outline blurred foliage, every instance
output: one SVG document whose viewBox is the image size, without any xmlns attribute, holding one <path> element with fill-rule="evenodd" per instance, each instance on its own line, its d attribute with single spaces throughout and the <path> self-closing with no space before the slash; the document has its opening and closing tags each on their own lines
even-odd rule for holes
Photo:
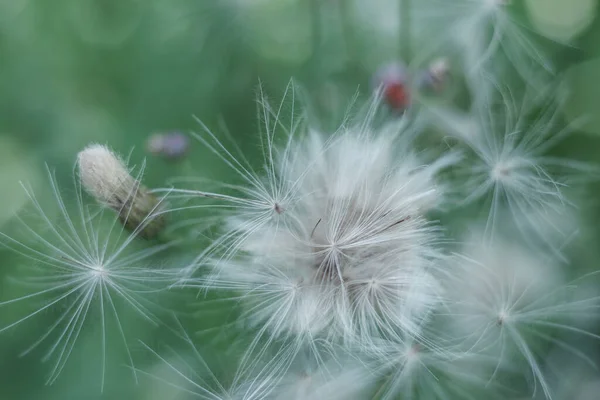
<svg viewBox="0 0 600 400">
<path fill-rule="evenodd" d="M 147 154 L 146 139 L 155 132 L 199 130 L 194 115 L 218 132 L 223 125 L 250 160 L 259 167 L 259 123 L 254 100 L 259 79 L 267 93 L 278 100 L 291 76 L 297 80 L 309 101 L 312 122 L 324 129 L 333 130 L 357 89 L 363 99 L 369 96 L 371 77 L 380 64 L 397 59 L 399 43 L 374 10 L 377 6 L 395 7 L 396 1 L 339 0 L 0 0 L 0 222 L 6 232 L 14 229 L 9 220 L 18 211 L 25 208 L 29 200 L 19 185 L 20 180 L 32 186 L 45 207 L 55 207 L 48 190 L 45 162 L 56 172 L 60 183 L 69 189 L 76 153 L 90 142 L 106 143 L 138 165 Z M 566 117 L 572 121 L 586 115 L 584 127 L 555 151 L 578 160 L 597 161 L 600 148 L 600 83 L 600 25 L 596 21 L 596 0 L 527 0 L 520 8 L 523 18 L 558 42 L 544 43 L 560 71 L 556 77 L 567 86 Z M 44 386 L 48 366 L 40 362 L 44 352 L 35 351 L 22 358 L 18 354 L 29 346 L 53 320 L 49 311 L 23 329 L 4 331 L 0 341 L 0 399 L 169 399 L 173 394 L 158 392 L 155 384 L 143 379 L 137 386 L 118 346 L 109 344 L 107 358 L 112 359 L 103 395 L 99 389 L 98 336 L 92 332 L 83 334 L 80 343 L 58 381 L 51 386 Z M 196 141 L 184 161 L 174 162 L 150 156 L 147 160 L 146 184 L 151 187 L 167 187 L 172 177 L 199 177 L 227 181 L 233 179 L 229 170 Z M 600 186 L 595 183 L 581 199 L 585 199 L 580 211 L 586 212 L 574 262 L 581 270 L 596 269 L 599 252 L 597 223 L 600 214 L 596 199 Z M 3 300 L 18 291 L 13 279 L 24 259 L 7 250 L 0 250 Z M 208 329 L 227 317 L 217 313 L 196 316 L 187 296 L 176 306 L 190 311 L 188 325 L 190 331 Z M 165 336 L 165 329 L 146 330 L 140 327 L 129 335 L 157 345 Z M 142 366 L 152 359 L 136 342 L 130 344 L 137 363 Z M 163 262 L 168 265 L 185 262 L 185 257 L 174 251 Z M 17 316 L 0 308 L 0 326 L 6 324 Z M 202 239 L 188 248 L 192 256 L 203 248 Z M 388 18 L 395 19 L 399 13 L 390 12 Z"/>
</svg>

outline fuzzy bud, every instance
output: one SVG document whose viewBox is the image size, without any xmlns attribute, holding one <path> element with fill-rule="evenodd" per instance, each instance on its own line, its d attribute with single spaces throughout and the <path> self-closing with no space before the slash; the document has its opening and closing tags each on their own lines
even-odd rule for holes
<svg viewBox="0 0 600 400">
<path fill-rule="evenodd" d="M 122 224 L 128 229 L 133 231 L 138 230 L 140 235 L 146 238 L 153 238 L 164 228 L 165 222 L 163 217 L 153 217 L 151 214 L 159 210 L 160 201 L 139 181 L 132 177 L 123 160 L 105 146 L 95 144 L 87 147 L 78 154 L 78 166 L 81 183 L 85 190 L 100 203 L 111 208 L 116 211 Z"/>
</svg>

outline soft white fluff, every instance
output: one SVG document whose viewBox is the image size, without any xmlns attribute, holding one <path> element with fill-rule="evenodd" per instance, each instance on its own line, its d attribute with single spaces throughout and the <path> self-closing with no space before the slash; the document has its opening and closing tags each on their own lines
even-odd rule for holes
<svg viewBox="0 0 600 400">
<path fill-rule="evenodd" d="M 434 116 L 432 122 L 444 132 L 459 139 L 456 145 L 468 148 L 462 161 L 455 170 L 457 199 L 460 205 L 484 204 L 487 217 L 486 234 L 491 237 L 501 217 L 518 228 L 523 237 L 530 245 L 550 250 L 560 257 L 558 249 L 564 244 L 553 239 L 558 235 L 563 242 L 572 229 L 568 226 L 553 225 L 556 216 L 566 214 L 571 204 L 564 192 L 565 186 L 576 181 L 571 178 L 581 172 L 591 179 L 598 175 L 596 167 L 578 161 L 549 156 L 547 152 L 561 142 L 573 129 L 573 125 L 560 127 L 558 101 L 543 99 L 526 92 L 517 104 L 511 91 L 498 87 L 493 102 L 474 105 L 469 113 L 447 108 L 430 108 L 429 113 Z M 554 90 L 547 93 L 560 99 L 560 93 Z"/>
<path fill-rule="evenodd" d="M 445 157 L 431 164 L 425 164 L 411 151 L 410 132 L 405 132 L 404 121 L 375 129 L 371 128 L 372 109 L 366 122 L 342 129 L 332 136 L 312 130 L 299 137 L 295 123 L 286 130 L 282 147 L 275 142 L 274 130 L 280 124 L 278 112 L 267 107 L 265 118 L 267 126 L 264 173 L 255 175 L 218 143 L 211 146 L 244 178 L 245 186 L 235 186 L 240 197 L 195 191 L 198 197 L 209 197 L 232 205 L 224 219 L 226 229 L 210 248 L 201 254 L 183 277 L 182 283 L 210 289 L 227 289 L 241 292 L 247 305 L 247 317 L 253 324 L 263 327 L 260 333 L 272 337 L 289 336 L 305 339 L 321 336 L 368 341 L 373 333 L 396 335 L 398 330 L 411 336 L 418 336 L 420 323 L 438 302 L 441 294 L 435 274 L 437 260 L 441 257 L 436 229 L 427 221 L 425 214 L 437 205 L 443 195 L 435 181 L 437 172 L 455 160 L 454 156 Z M 210 269 L 210 274 L 193 279 L 188 276 L 199 267 Z"/>
<path fill-rule="evenodd" d="M 581 356 L 580 352 L 561 338 L 561 334 L 576 334 L 598 338 L 598 336 L 579 328 L 573 316 L 593 316 L 599 305 L 597 296 L 581 297 L 580 285 L 583 279 L 565 284 L 557 266 L 544 254 L 535 253 L 497 238 L 492 243 L 487 245 L 481 242 L 480 235 L 475 234 L 466 244 L 462 256 L 457 256 L 457 265 L 448 284 L 447 293 L 451 294 L 448 327 L 468 350 L 488 355 L 496 359 L 496 367 L 490 378 L 490 382 L 500 370 L 520 371 L 518 359 L 525 362 L 531 374 L 535 389 L 539 388 L 547 399 L 552 398 L 551 387 L 541 363 L 539 353 L 545 351 L 544 346 L 553 345 L 571 351 L 577 356 Z"/>
<path fill-rule="evenodd" d="M 473 90 L 480 88 L 480 73 L 485 72 L 495 73 L 498 65 L 498 54 L 501 54 L 528 83 L 537 86 L 543 86 L 546 77 L 554 71 L 548 60 L 537 47 L 532 34 L 512 15 L 511 0 L 421 0 L 413 2 L 415 9 L 414 18 L 421 24 L 432 27 L 431 41 L 432 45 L 424 56 L 434 56 L 441 51 L 447 53 L 449 48 L 457 48 L 463 56 L 467 78 Z"/>
<path fill-rule="evenodd" d="M 158 321 L 145 294 L 157 290 L 152 284 L 161 283 L 167 284 L 167 276 L 150 267 L 151 259 L 169 245 L 162 245 L 136 250 L 133 241 L 150 217 L 140 223 L 138 229 L 131 233 L 127 232 L 110 210 L 105 214 L 104 209 L 96 210 L 85 204 L 79 183 L 75 184 L 74 198 L 77 208 L 69 213 L 52 173 L 48 171 L 55 203 L 56 218 L 48 209 L 43 208 L 31 189 L 24 187 L 33 207 L 31 219 L 20 221 L 30 240 L 26 243 L 0 232 L 0 243 L 27 258 L 27 273 L 21 277 L 27 289 L 27 294 L 1 302 L 0 308 L 17 307 L 23 312 L 22 305 L 30 301 L 37 301 L 36 308 L 6 326 L 0 328 L 0 333 L 22 324 L 53 309 L 58 309 L 56 320 L 42 331 L 39 338 L 23 355 L 45 345 L 49 346 L 43 360 L 52 360 L 53 364 L 47 383 L 53 383 L 60 375 L 85 329 L 91 326 L 99 328 L 101 339 L 101 388 L 104 384 L 107 348 L 111 330 L 107 329 L 107 324 L 112 323 L 127 356 L 129 363 L 133 362 L 124 328 L 127 323 L 120 314 L 125 308 L 147 322 L 156 325 Z M 116 168 L 115 173 L 124 173 L 121 164 L 112 165 L 112 158 L 101 166 L 97 164 L 93 167 L 87 165 L 80 175 L 88 177 L 95 173 L 88 168 Z"/>
</svg>

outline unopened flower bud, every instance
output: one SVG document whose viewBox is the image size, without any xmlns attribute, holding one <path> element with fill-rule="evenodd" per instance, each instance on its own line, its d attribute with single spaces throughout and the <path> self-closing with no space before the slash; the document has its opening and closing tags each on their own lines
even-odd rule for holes
<svg viewBox="0 0 600 400">
<path fill-rule="evenodd" d="M 445 87 L 450 75 L 450 62 L 445 58 L 440 58 L 431 62 L 426 70 L 421 72 L 418 81 L 418 86 L 420 90 L 423 90 L 436 93 L 440 93 Z"/>
<path fill-rule="evenodd" d="M 373 83 L 375 88 L 382 90 L 382 97 L 386 104 L 394 110 L 402 112 L 410 106 L 411 100 L 409 82 L 409 75 L 404 64 L 397 62 L 382 66 L 375 74 Z"/>
<path fill-rule="evenodd" d="M 151 154 L 165 158 L 165 159 L 174 160 L 180 159 L 186 155 L 189 149 L 190 141 L 188 136 L 179 132 L 169 132 L 167 133 L 155 133 L 150 136 L 147 141 L 147 149 Z"/>
<path fill-rule="evenodd" d="M 100 203 L 111 208 L 116 211 L 122 224 L 128 229 L 133 231 L 146 238 L 153 238 L 163 229 L 165 222 L 162 216 L 152 216 L 160 209 L 160 200 L 156 197 L 138 180 L 132 177 L 123 160 L 105 146 L 95 144 L 89 146 L 78 154 L 78 166 L 81 183 L 85 190 Z"/>
</svg>

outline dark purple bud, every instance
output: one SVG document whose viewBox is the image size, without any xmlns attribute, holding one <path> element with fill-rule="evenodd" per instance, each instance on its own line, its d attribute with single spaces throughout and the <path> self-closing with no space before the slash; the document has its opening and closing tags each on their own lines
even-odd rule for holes
<svg viewBox="0 0 600 400">
<path fill-rule="evenodd" d="M 168 133 L 155 133 L 150 136 L 147 141 L 147 150 L 154 155 L 169 159 L 179 159 L 186 155 L 190 145 L 190 140 L 187 135 L 177 132 L 170 132 Z"/>
</svg>

